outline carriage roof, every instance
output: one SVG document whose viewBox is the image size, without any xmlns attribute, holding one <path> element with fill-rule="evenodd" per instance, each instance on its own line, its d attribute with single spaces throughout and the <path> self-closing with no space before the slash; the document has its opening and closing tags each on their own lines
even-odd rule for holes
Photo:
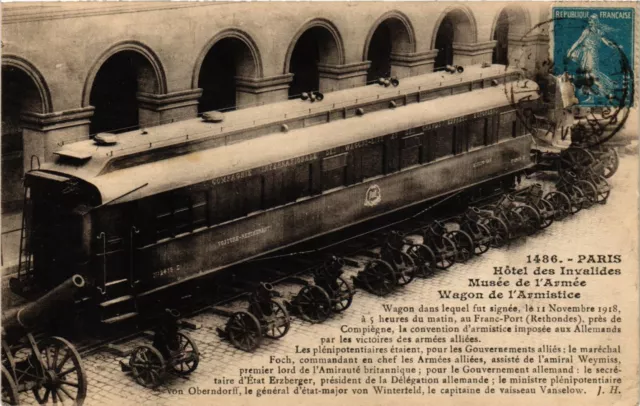
<svg viewBox="0 0 640 406">
<path fill-rule="evenodd" d="M 225 146 L 203 150 L 163 160 L 140 165 L 85 179 L 64 166 L 62 172 L 79 177 L 95 185 L 100 192 L 103 204 L 117 198 L 119 202 L 129 201 L 225 176 L 316 153 L 404 130 L 506 106 L 528 97 L 533 100 L 538 97 L 537 86 L 533 81 L 527 81 L 526 88 L 520 88 L 512 93 L 512 85 L 502 85 L 478 91 L 472 94 L 464 93 L 410 105 L 402 108 L 371 113 L 360 117 L 294 130 L 284 133 L 275 133 Z M 45 169 L 56 170 L 55 165 Z M 135 192 L 126 194 L 138 188 Z"/>
<path fill-rule="evenodd" d="M 364 86 L 327 93 L 323 101 L 313 103 L 296 99 L 240 109 L 224 113 L 224 121 L 220 123 L 205 122 L 200 117 L 122 133 L 117 135 L 117 145 L 97 145 L 92 139 L 85 139 L 67 144 L 55 153 L 64 157 L 75 159 L 74 171 L 84 177 L 96 176 L 106 171 L 110 162 L 120 159 L 134 159 L 140 162 L 142 154 L 154 154 L 158 149 L 171 148 L 176 145 L 195 144 L 204 140 L 220 139 L 221 144 L 227 143 L 226 137 L 235 133 L 242 133 L 255 127 L 278 123 L 328 112 L 344 108 L 363 105 L 369 102 L 415 92 L 448 87 L 476 80 L 483 80 L 514 74 L 520 71 L 512 68 L 507 69 L 502 65 L 494 65 L 484 68 L 479 65 L 465 67 L 464 73 L 452 75 L 446 72 L 434 72 L 400 80 L 399 86 L 386 88 L 379 85 Z M 63 158 L 58 164 L 64 165 Z"/>
</svg>

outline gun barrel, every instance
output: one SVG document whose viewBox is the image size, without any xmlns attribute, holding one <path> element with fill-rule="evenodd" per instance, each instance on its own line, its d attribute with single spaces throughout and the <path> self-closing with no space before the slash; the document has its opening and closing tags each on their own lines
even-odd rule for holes
<svg viewBox="0 0 640 406">
<path fill-rule="evenodd" d="M 80 275 L 76 274 L 46 294 L 36 300 L 21 307 L 7 312 L 2 318 L 2 326 L 5 331 L 11 331 L 17 329 L 22 329 L 28 331 L 32 329 L 47 316 L 64 309 L 60 306 L 66 305 L 70 302 L 77 291 L 85 286 L 85 279 Z"/>
</svg>

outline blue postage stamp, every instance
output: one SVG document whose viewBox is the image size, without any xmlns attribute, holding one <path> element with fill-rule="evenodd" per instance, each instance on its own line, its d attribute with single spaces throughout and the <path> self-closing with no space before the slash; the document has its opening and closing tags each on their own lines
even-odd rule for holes
<svg viewBox="0 0 640 406">
<path fill-rule="evenodd" d="M 633 74 L 631 69 L 633 65 L 634 9 L 608 8 L 582 8 L 554 7 L 553 12 L 553 43 L 554 75 L 570 80 L 573 85 L 575 97 L 574 102 L 580 107 L 614 106 L 625 106 L 632 104 L 630 88 L 633 84 Z"/>
</svg>

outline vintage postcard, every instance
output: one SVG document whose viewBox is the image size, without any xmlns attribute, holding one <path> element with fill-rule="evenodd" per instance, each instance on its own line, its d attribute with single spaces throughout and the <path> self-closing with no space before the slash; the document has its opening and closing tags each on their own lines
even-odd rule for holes
<svg viewBox="0 0 640 406">
<path fill-rule="evenodd" d="M 241 2 L 2 2 L 1 38 L 2 84 L 1 193 L 2 405 L 425 405 L 637 405 L 639 397 L 638 202 L 638 7 L 636 2 L 400 2 Z"/>
</svg>

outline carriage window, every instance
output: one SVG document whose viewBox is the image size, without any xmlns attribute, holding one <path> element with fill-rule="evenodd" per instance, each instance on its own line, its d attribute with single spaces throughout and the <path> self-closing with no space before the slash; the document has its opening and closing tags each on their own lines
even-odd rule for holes
<svg viewBox="0 0 640 406">
<path fill-rule="evenodd" d="M 468 139 L 468 143 L 469 149 L 484 146 L 486 143 L 486 118 L 479 118 L 481 119 L 474 120 L 468 123 L 467 131 Z"/>
<path fill-rule="evenodd" d="M 435 159 L 447 156 L 453 154 L 454 127 L 455 126 L 450 126 L 446 127 L 442 127 L 436 130 L 435 135 L 434 149 Z"/>
<path fill-rule="evenodd" d="M 342 186 L 345 184 L 345 172 L 347 160 L 347 153 L 324 158 L 322 162 L 322 182 L 323 190 L 327 190 Z"/>
<path fill-rule="evenodd" d="M 192 223 L 191 218 L 191 204 L 189 196 L 185 194 L 177 194 L 173 197 L 172 202 L 174 229 L 173 235 L 180 234 L 192 231 L 191 227 Z"/>
<path fill-rule="evenodd" d="M 361 169 L 363 178 L 369 178 L 383 174 L 383 144 L 377 144 L 362 148 L 360 151 L 361 159 Z"/>
<path fill-rule="evenodd" d="M 195 229 L 206 226 L 208 225 L 207 200 L 207 195 L 206 191 L 199 191 L 191 193 L 191 197 L 192 219 L 193 229 Z"/>
<path fill-rule="evenodd" d="M 421 142 L 421 138 L 422 134 L 417 134 L 404 137 L 401 141 L 401 168 L 406 168 L 420 163 Z"/>
<path fill-rule="evenodd" d="M 292 202 L 299 198 L 311 195 L 310 187 L 311 165 L 308 163 L 303 163 L 292 168 L 292 177 L 290 185 L 287 190 L 288 201 Z"/>
<path fill-rule="evenodd" d="M 286 189 L 287 183 L 287 173 L 289 168 L 284 168 L 276 170 L 268 172 L 263 175 L 264 197 L 264 202 L 265 208 L 268 208 L 278 206 L 287 203 Z"/>
<path fill-rule="evenodd" d="M 498 135 L 500 140 L 510 139 L 516 137 L 516 130 L 517 118 L 515 110 L 505 112 L 501 113 L 499 117 L 499 128 Z"/>
<path fill-rule="evenodd" d="M 253 212 L 260 210 L 262 207 L 262 178 L 259 176 L 252 176 L 216 186 L 212 194 L 213 201 L 212 218 L 212 224 L 217 224 L 241 217 Z"/>
<path fill-rule="evenodd" d="M 156 218 L 155 222 L 156 230 L 156 240 L 161 240 L 172 236 L 172 210 L 170 198 L 168 194 L 158 196 L 156 204 Z"/>
</svg>

